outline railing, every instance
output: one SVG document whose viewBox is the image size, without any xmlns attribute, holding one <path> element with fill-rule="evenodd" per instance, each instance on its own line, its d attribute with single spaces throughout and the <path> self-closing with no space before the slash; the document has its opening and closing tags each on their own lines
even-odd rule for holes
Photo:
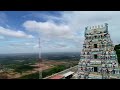
<svg viewBox="0 0 120 90">
<path fill-rule="evenodd" d="M 56 75 L 61 74 L 70 70 L 78 67 L 78 65 L 74 66 L 65 70 L 62 71 L 54 74 L 50 76 L 44 78 L 42 79 L 47 79 L 51 78 L 51 77 Z"/>
</svg>

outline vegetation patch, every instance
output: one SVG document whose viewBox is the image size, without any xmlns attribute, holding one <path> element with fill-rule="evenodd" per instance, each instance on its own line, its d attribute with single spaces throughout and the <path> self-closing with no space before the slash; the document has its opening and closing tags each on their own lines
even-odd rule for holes
<svg viewBox="0 0 120 90">
<path fill-rule="evenodd" d="M 120 63 L 120 44 L 116 45 L 115 45 L 114 49 L 116 52 L 118 60 L 119 65 Z"/>
</svg>

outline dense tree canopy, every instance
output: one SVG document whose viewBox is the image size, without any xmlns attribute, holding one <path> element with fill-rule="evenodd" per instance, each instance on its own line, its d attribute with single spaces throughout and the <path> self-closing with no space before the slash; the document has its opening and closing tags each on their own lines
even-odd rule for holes
<svg viewBox="0 0 120 90">
<path fill-rule="evenodd" d="M 115 46 L 114 50 L 115 50 L 118 58 L 118 62 L 120 65 L 120 44 L 116 45 Z"/>
</svg>

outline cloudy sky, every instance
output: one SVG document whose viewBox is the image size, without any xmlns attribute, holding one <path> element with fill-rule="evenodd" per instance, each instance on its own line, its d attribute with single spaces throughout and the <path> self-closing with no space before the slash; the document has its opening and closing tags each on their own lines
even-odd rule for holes
<svg viewBox="0 0 120 90">
<path fill-rule="evenodd" d="M 42 38 L 41 39 L 41 42 L 42 52 L 80 52 L 80 51 L 82 48 L 82 46 L 84 38 L 84 31 L 86 26 L 103 25 L 101 24 L 108 23 L 109 27 L 109 32 L 114 43 L 115 44 L 116 44 L 120 43 L 120 11 L 0 11 L 0 53 L 31 53 L 38 52 L 38 37 Z"/>
</svg>

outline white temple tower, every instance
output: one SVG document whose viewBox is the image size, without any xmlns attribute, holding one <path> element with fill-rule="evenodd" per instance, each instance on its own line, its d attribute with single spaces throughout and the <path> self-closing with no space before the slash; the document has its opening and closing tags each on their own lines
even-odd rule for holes
<svg viewBox="0 0 120 90">
<path fill-rule="evenodd" d="M 116 52 L 115 52 L 113 43 L 110 37 L 110 35 L 108 31 L 108 25 L 106 22 L 104 25 L 100 25 L 91 27 L 86 27 L 85 30 L 85 35 L 84 33 L 85 38 L 82 51 L 81 52 L 79 65 L 78 70 L 78 75 L 80 79 L 83 74 L 83 78 L 89 78 L 89 74 L 92 72 L 95 72 L 100 74 L 101 76 L 102 74 L 102 78 L 107 78 L 111 77 L 108 75 L 115 74 L 119 74 L 118 65 L 117 57 Z"/>
</svg>

